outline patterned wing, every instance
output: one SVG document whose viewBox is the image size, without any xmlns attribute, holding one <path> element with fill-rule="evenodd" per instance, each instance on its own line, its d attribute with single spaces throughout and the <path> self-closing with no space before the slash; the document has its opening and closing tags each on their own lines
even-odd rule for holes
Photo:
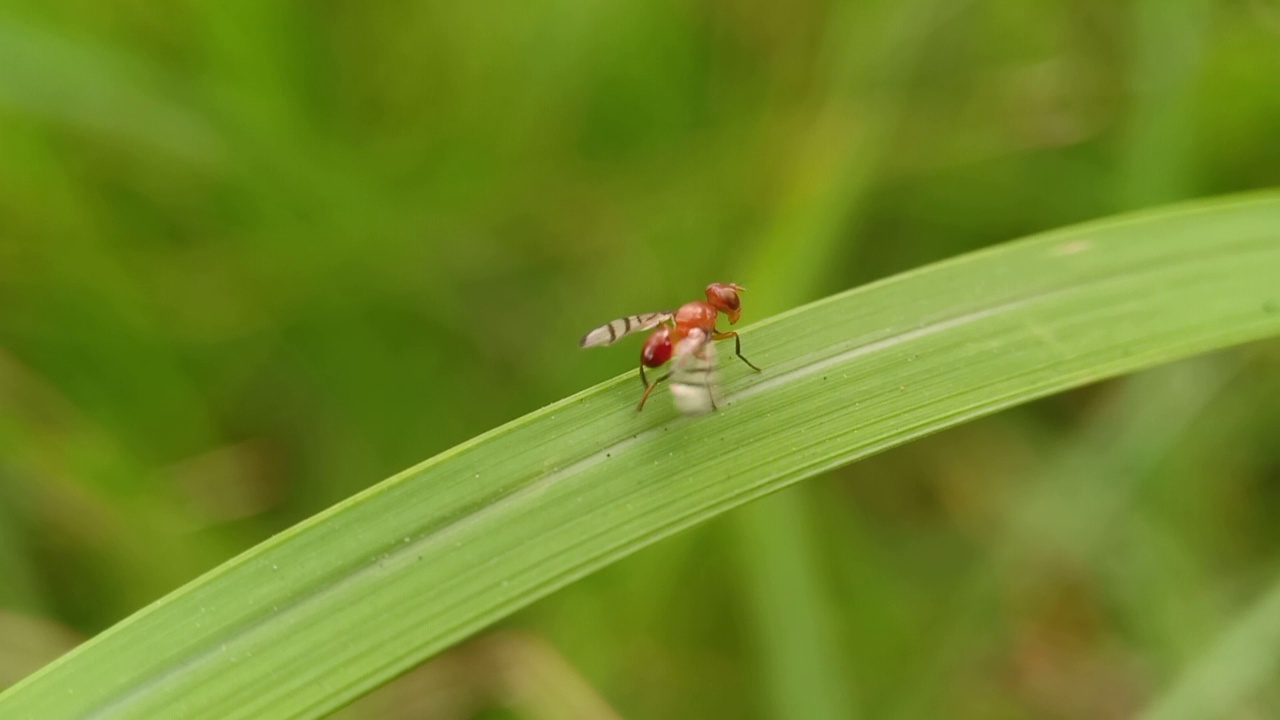
<svg viewBox="0 0 1280 720">
<path fill-rule="evenodd" d="M 670 379 L 670 390 L 676 407 L 682 414 L 697 415 L 709 412 L 716 408 L 715 348 L 708 333 L 699 329 L 695 329 L 677 343 L 673 352 L 673 364 Z"/>
<path fill-rule="evenodd" d="M 663 311 L 628 316 L 611 321 L 590 331 L 580 339 L 579 345 L 583 348 L 608 345 L 623 337 L 631 334 L 648 330 L 668 321 L 673 317 L 673 312 Z"/>
</svg>

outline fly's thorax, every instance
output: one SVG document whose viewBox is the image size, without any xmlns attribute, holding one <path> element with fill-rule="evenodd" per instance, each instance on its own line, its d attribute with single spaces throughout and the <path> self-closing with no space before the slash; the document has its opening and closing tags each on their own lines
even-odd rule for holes
<svg viewBox="0 0 1280 720">
<path fill-rule="evenodd" d="M 711 334 L 714 330 L 718 312 L 716 308 L 709 303 L 702 301 L 694 301 L 683 304 L 675 313 L 675 322 L 678 335 L 682 337 L 686 335 L 692 330 L 696 328 Z"/>
</svg>

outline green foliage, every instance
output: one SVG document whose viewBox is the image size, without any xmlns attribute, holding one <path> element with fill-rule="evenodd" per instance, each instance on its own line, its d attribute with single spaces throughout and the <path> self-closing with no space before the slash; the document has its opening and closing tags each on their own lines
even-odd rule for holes
<svg viewBox="0 0 1280 720">
<path fill-rule="evenodd" d="M 116 627 L 0 698 L 4 715 L 55 718 L 100 714 L 143 718 L 177 708 L 191 718 L 308 717 L 322 715 L 514 610 L 636 549 L 770 491 L 917 437 L 1048 393 L 1216 347 L 1280 333 L 1280 198 L 1235 201 L 1066 229 L 920 270 L 797 309 L 743 331 L 743 339 L 770 371 L 757 378 L 732 365 L 722 411 L 704 418 L 682 418 L 666 407 L 635 414 L 635 379 L 625 375 L 498 428 L 380 484 L 261 545 Z"/>
<path fill-rule="evenodd" d="M 1049 3 L 932 0 L 538 3 L 445 2 L 280 4 L 241 0 L 186 4 L 88 0 L 11 0 L 0 9 L 0 688 L 8 685 L 206 571 L 399 470 L 632 367 L 634 347 L 586 354 L 572 347 L 581 331 L 609 317 L 680 302 L 714 279 L 745 283 L 752 352 L 785 326 L 758 323 L 817 298 L 1041 230 L 1184 199 L 1280 186 L 1279 13 L 1269 0 L 1150 0 Z M 667 538 L 559 590 L 340 712 L 348 720 L 610 717 L 671 719 L 865 717 L 1196 717 L 1215 704 L 1266 717 L 1279 714 L 1267 598 L 1273 597 L 1280 431 L 1280 345 L 1269 341 L 1039 400 L 864 459 Z M 759 382 L 726 364 L 731 394 Z M 735 401 L 739 418 L 774 390 Z M 611 391 L 630 402 L 634 379 Z"/>
</svg>

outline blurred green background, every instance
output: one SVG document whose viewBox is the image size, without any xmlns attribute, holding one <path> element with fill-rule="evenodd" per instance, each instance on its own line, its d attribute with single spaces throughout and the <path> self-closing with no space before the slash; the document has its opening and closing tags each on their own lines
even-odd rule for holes
<svg viewBox="0 0 1280 720">
<path fill-rule="evenodd" d="M 1037 230 L 1184 198 L 1280 185 L 1280 4 L 1272 0 L 871 0 L 866 2 L 677 0 L 466 2 L 7 0 L 0 4 L 0 687 L 250 545 L 401 469 L 496 425 L 634 366 L 639 343 L 587 354 L 575 346 L 581 332 L 612 317 L 692 300 L 712 280 L 746 284 L 744 324 L 835 291 Z M 1235 628 L 1280 622 L 1266 601 L 1280 586 L 1280 343 L 1269 342 L 1193 360 L 1039 402 L 907 446 L 762 501 L 653 547 L 565 589 L 341 712 L 345 718 L 1122 718 L 1160 701 Z M 1219 671 L 1248 682 L 1221 718 L 1280 716 L 1273 648 Z"/>
</svg>

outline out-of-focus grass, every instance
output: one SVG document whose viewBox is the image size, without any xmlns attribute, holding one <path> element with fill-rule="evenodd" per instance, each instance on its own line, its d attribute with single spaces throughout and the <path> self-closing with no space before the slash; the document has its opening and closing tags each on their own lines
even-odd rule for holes
<svg viewBox="0 0 1280 720">
<path fill-rule="evenodd" d="M 723 412 L 700 418 L 676 417 L 672 410 L 618 414 L 634 400 L 629 374 L 541 409 L 437 456 L 286 531 L 134 615 L 0 697 L 0 713 L 21 717 L 152 716 L 177 709 L 190 718 L 320 717 L 530 602 L 632 551 L 768 492 L 895 445 L 1043 395 L 1194 353 L 1280 334 L 1280 197 L 1225 201 L 1073 227 L 941 263 L 795 309 L 742 332 L 758 360 L 774 369 L 770 376 L 752 375 L 721 394 Z M 797 672 L 828 660 L 823 643 L 809 642 L 804 655 L 777 664 L 782 712 L 808 712 L 789 703 L 805 687 L 819 687 L 819 713 L 849 714 L 847 702 Z M 818 609 L 803 568 L 781 580 L 801 579 L 799 594 L 756 592 L 764 616 L 797 620 L 766 600 L 784 599 Z M 813 557 L 794 534 L 762 534 L 750 553 L 780 567 L 770 556 L 779 544 L 793 558 Z M 822 618 L 813 618 L 804 633 L 818 639 Z"/>
<path fill-rule="evenodd" d="M 670 303 L 714 279 L 750 279 L 756 316 L 972 247 L 1154 201 L 1280 184 L 1278 25 L 1268 2 L 968 3 L 920 14 L 918 57 L 897 58 L 906 3 L 534 4 L 522 9 L 478 3 L 275 7 L 244 1 L 193 6 L 18 0 L 0 12 L 0 604 L 89 635 L 234 552 L 418 459 L 629 366 L 626 354 L 576 354 L 573 339 L 602 316 Z M 1100 694 L 1097 674 L 1055 672 L 1057 661 L 1115 670 L 1133 696 L 1149 697 L 1212 646 L 1219 623 L 1182 622 L 1187 602 L 1212 605 L 1226 622 L 1248 606 L 1277 546 L 1273 526 L 1278 410 L 1275 349 L 1267 345 L 1209 361 L 1242 367 L 1183 440 L 1117 523 L 1133 552 L 1126 572 L 1104 573 L 1101 561 L 1049 569 L 1031 593 L 980 611 L 973 628 L 991 643 L 944 676 L 973 694 L 945 698 L 957 718 L 1063 710 L 1042 678 L 1057 675 L 1073 695 Z M 817 588 L 837 616 L 827 636 L 848 659 L 850 682 L 868 709 L 892 706 L 913 688 L 939 604 L 998 546 L 979 531 L 989 511 L 1041 475 L 1041 458 L 1091 432 L 1097 410 L 1122 393 L 1139 408 L 1160 398 L 1125 381 L 1041 403 L 875 459 L 810 487 Z M 625 717 L 762 717 L 770 685 L 745 605 L 732 538 L 701 529 L 654 547 L 531 608 L 512 622 L 545 635 Z M 364 705 L 368 717 L 387 717 L 408 693 L 388 692 L 388 706 Z M 1020 575 L 997 573 L 993 593 L 1012 593 Z M 790 241 L 823 246 L 822 254 L 788 255 Z M 1082 461 L 1081 473 L 1105 479 L 1115 469 Z M 1083 516 L 1066 496 L 1060 514 Z"/>
</svg>

